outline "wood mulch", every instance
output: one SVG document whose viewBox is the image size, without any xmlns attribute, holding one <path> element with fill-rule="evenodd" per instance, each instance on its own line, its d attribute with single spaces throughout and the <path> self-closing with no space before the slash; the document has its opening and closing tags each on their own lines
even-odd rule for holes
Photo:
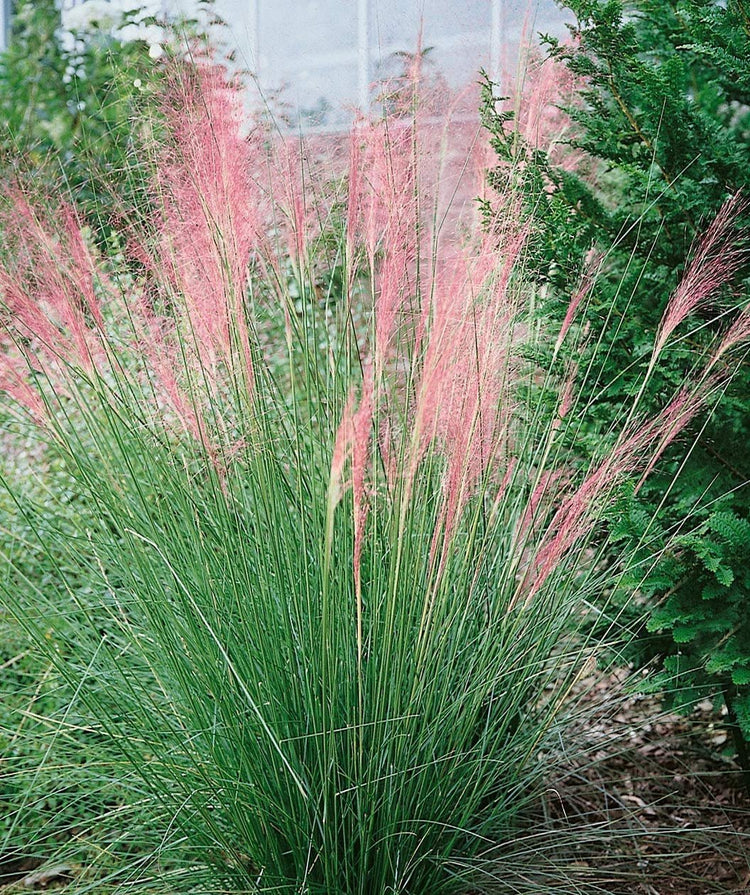
<svg viewBox="0 0 750 895">
<path fill-rule="evenodd" d="M 611 694 L 621 692 L 624 675 L 614 674 L 590 687 L 583 701 L 600 704 L 575 733 L 568 774 L 551 784 L 546 796 L 545 827 L 565 843 L 566 857 L 562 864 L 572 890 L 629 895 L 704 895 L 715 892 L 750 895 L 750 798 L 748 781 L 732 758 L 731 736 L 722 725 L 722 716 L 708 700 L 700 704 L 689 718 L 662 712 L 657 697 L 632 695 L 613 700 Z"/>
</svg>

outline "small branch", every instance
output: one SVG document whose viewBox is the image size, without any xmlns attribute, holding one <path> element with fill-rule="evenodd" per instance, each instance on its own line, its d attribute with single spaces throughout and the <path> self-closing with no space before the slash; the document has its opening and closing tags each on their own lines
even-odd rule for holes
<svg viewBox="0 0 750 895">
<path fill-rule="evenodd" d="M 716 459 L 722 465 L 735 475 L 743 483 L 748 481 L 750 477 L 737 468 L 714 448 L 709 445 L 704 445 L 706 452 Z"/>
<path fill-rule="evenodd" d="M 734 706 L 734 699 L 736 695 L 736 690 L 734 685 L 730 683 L 723 688 L 723 696 L 727 711 L 727 725 L 733 736 L 738 762 L 741 769 L 743 782 L 750 795 L 750 751 L 742 729 L 739 723 Z"/>
</svg>

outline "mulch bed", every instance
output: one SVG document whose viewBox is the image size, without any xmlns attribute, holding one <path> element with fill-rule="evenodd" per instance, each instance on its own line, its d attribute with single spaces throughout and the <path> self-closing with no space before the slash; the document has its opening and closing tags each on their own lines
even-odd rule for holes
<svg viewBox="0 0 750 895">
<path fill-rule="evenodd" d="M 750 798 L 747 779 L 732 758 L 731 739 L 710 701 L 702 702 L 689 718 L 663 712 L 656 697 L 630 696 L 617 700 L 614 710 L 611 694 L 621 690 L 622 675 L 614 675 L 589 690 L 583 700 L 602 702 L 592 721 L 582 722 L 573 741 L 586 744 L 585 757 L 572 747 L 568 774 L 549 788 L 546 799 L 546 826 L 568 843 L 566 866 L 571 879 L 580 878 L 581 889 L 618 895 L 704 895 L 715 892 L 750 895 Z"/>
</svg>

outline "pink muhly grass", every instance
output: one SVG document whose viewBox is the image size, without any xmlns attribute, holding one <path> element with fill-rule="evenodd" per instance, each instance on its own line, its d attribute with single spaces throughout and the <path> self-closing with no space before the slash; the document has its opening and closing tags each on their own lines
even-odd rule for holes
<svg viewBox="0 0 750 895">
<path fill-rule="evenodd" d="M 369 508 L 367 473 L 369 467 L 370 443 L 373 422 L 374 404 L 373 373 L 369 364 L 365 367 L 359 405 L 355 408 L 354 390 L 350 391 L 336 434 L 331 464 L 328 502 L 330 515 L 347 487 L 351 484 L 354 507 L 354 532 L 353 571 L 358 608 L 358 624 L 361 628 L 361 559 L 365 529 Z M 350 460 L 351 477 L 348 481 L 345 477 L 345 468 Z"/>
<path fill-rule="evenodd" d="M 351 154 L 353 141 L 337 134 L 286 136 L 266 131 L 265 162 L 257 174 L 271 214 L 270 225 L 284 237 L 277 247 L 297 267 L 319 260 L 313 256 L 320 248 L 314 241 L 325 232 L 332 222 L 332 215 L 336 206 L 344 200 L 342 182 L 347 172 L 347 150 Z M 352 198 L 346 197 L 347 215 Z"/>
<path fill-rule="evenodd" d="M 432 315 L 415 410 L 413 444 L 408 474 L 410 481 L 421 457 L 430 445 L 444 456 L 446 464 L 443 482 L 443 500 L 431 548 L 433 557 L 442 542 L 441 567 L 463 507 L 506 443 L 512 408 L 510 343 L 514 333 L 515 309 L 509 293 L 509 273 L 521 252 L 523 240 L 519 239 L 506 246 L 507 254 L 491 251 L 486 244 L 473 265 L 458 253 L 444 261 L 433 287 Z M 497 274 L 497 281 L 493 282 L 492 272 Z"/>
<path fill-rule="evenodd" d="M 711 367 L 724 355 L 732 351 L 739 346 L 744 346 L 750 339 L 750 305 L 747 305 L 730 326 L 724 335 L 713 355 L 711 361 Z"/>
<path fill-rule="evenodd" d="M 309 169 L 309 146 L 296 139 L 275 139 L 273 149 L 273 156 L 270 161 L 269 180 L 270 197 L 277 225 L 285 238 L 284 249 L 301 277 L 304 271 L 308 253 L 307 249 L 312 237 L 315 213 L 319 210 L 316 195 L 308 196 L 308 190 L 313 190 L 313 178 Z"/>
<path fill-rule="evenodd" d="M 96 267 L 83 237 L 80 221 L 72 208 L 62 203 L 55 219 L 42 208 L 34 208 L 20 189 L 12 188 L 6 192 L 5 204 L 0 216 L 4 232 L 13 243 L 13 266 L 0 270 L 0 286 L 3 302 L 11 313 L 20 333 L 30 339 L 37 346 L 38 362 L 43 365 L 60 361 L 78 362 L 86 369 L 91 369 L 96 359 L 101 357 L 101 345 L 97 334 L 104 324 L 95 288 Z"/>
<path fill-rule="evenodd" d="M 430 314 L 423 302 L 429 302 L 429 288 L 420 288 L 429 279 L 432 254 L 438 242 L 458 244 L 460 229 L 466 224 L 465 205 L 473 205 L 474 191 L 470 203 L 466 195 L 467 181 L 465 166 L 465 147 L 481 144 L 476 138 L 476 121 L 453 123 L 452 110 L 460 101 L 460 95 L 451 98 L 449 111 L 445 111 L 446 91 L 440 94 L 440 113 L 431 118 L 429 101 L 420 82 L 420 59 L 413 59 L 401 98 L 405 103 L 408 92 L 408 114 L 392 114 L 379 121 L 357 121 L 350 137 L 346 234 L 349 257 L 353 257 L 358 243 L 363 247 L 374 292 L 374 360 L 377 376 L 381 374 L 395 345 L 400 322 L 405 324 L 418 349 L 424 321 L 413 328 L 419 312 Z"/>
<path fill-rule="evenodd" d="M 664 407 L 653 421 L 645 425 L 634 437 L 636 441 L 640 438 L 645 445 L 644 451 L 648 457 L 648 462 L 643 469 L 636 491 L 651 473 L 668 447 L 692 421 L 700 411 L 707 407 L 711 399 L 726 382 L 726 375 L 713 373 L 709 375 L 696 385 L 683 387 L 673 399 Z"/>
<path fill-rule="evenodd" d="M 363 236 L 370 272 L 378 292 L 375 303 L 375 359 L 377 371 L 381 371 L 390 348 L 396 322 L 405 302 L 415 291 L 415 265 L 420 249 L 419 213 L 415 188 L 416 176 L 413 141 L 415 137 L 412 127 L 401 121 L 367 127 L 367 146 L 362 158 L 363 170 L 354 181 L 361 194 L 358 203 L 361 209 Z M 382 255 L 380 266 L 376 268 L 376 257 Z"/>
<path fill-rule="evenodd" d="M 206 386 L 217 387 L 217 362 L 222 361 L 225 373 L 239 372 L 248 389 L 252 388 L 252 339 L 244 302 L 251 254 L 260 251 L 265 207 L 250 174 L 260 152 L 258 144 L 240 137 L 240 94 L 229 85 L 219 67 L 202 64 L 191 71 L 183 65 L 173 68 L 164 109 L 170 147 L 157 153 L 159 163 L 155 196 L 161 203 L 155 234 L 130 232 L 131 256 L 145 267 L 144 284 L 131 287 L 141 298 L 120 295 L 91 255 L 76 212 L 62 204 L 55 220 L 17 189 L 7 189 L 0 218 L 8 248 L 0 274 L 0 290 L 14 330 L 30 343 L 30 364 L 40 367 L 58 389 L 72 366 L 91 371 L 115 344 L 105 331 L 105 302 L 108 327 L 117 326 L 118 334 L 146 363 L 152 380 L 192 437 L 210 449 L 202 405 Z M 6 388 L 36 406 L 17 378 L 5 376 Z"/>
<path fill-rule="evenodd" d="M 49 354 L 53 352 L 65 356 L 73 357 L 75 350 L 74 342 L 67 337 L 51 320 L 27 283 L 23 283 L 18 269 L 12 271 L 0 270 L 0 296 L 20 336 L 34 341 L 39 350 L 38 364 L 45 366 L 50 362 Z"/>
<path fill-rule="evenodd" d="M 305 249 L 305 217 L 306 219 L 304 196 L 296 190 L 292 198 L 293 220 L 292 231 L 295 237 L 295 251 L 292 257 L 296 258 L 298 265 L 302 268 L 306 254 Z"/>
<path fill-rule="evenodd" d="M 418 205 L 415 189 L 416 178 L 414 141 L 416 137 L 413 123 L 393 120 L 374 121 L 359 118 L 354 124 L 349 139 L 348 190 L 346 232 L 349 290 L 357 271 L 354 266 L 359 248 L 363 251 L 374 299 L 374 343 L 373 356 L 377 378 L 381 377 L 390 352 L 397 323 L 416 289 L 416 268 L 419 251 Z"/>
<path fill-rule="evenodd" d="M 389 245 L 378 272 L 378 289 L 375 308 L 375 361 L 379 374 L 383 369 L 388 359 L 397 322 L 414 288 L 414 281 L 411 268 L 416 254 L 413 248 L 404 242 L 399 244 Z"/>
<path fill-rule="evenodd" d="M 535 47 L 527 43 L 523 48 L 523 63 L 516 74 L 504 74 L 501 84 L 493 89 L 505 95 L 495 100 L 495 111 L 499 114 L 510 111 L 513 117 L 503 125 L 509 133 L 518 135 L 513 163 L 523 166 L 529 149 L 545 151 L 554 165 L 559 169 L 581 172 L 586 162 L 584 154 L 571 146 L 571 137 L 576 125 L 564 108 L 577 103 L 586 82 L 584 78 L 573 74 L 563 62 L 552 58 L 542 58 Z M 549 182 L 546 187 L 548 192 L 555 188 Z"/>
<path fill-rule="evenodd" d="M 574 363 L 564 382 L 561 393 L 556 418 L 553 426 L 561 423 L 568 415 L 574 404 L 574 392 L 577 373 L 577 367 Z"/>
<path fill-rule="evenodd" d="M 19 186 L 6 189 L 0 217 L 4 240 L 0 270 L 0 298 L 6 319 L 4 324 L 6 335 L 0 357 L 0 389 L 28 411 L 39 424 L 45 427 L 51 422 L 43 394 L 47 386 L 59 395 L 70 393 L 75 375 L 71 370 L 77 366 L 88 374 L 105 367 L 106 357 L 101 300 L 96 290 L 96 282 L 105 290 L 109 286 L 105 277 L 97 273 L 96 265 L 86 243 L 78 217 L 70 207 L 62 203 L 55 216 L 45 203 L 35 207 Z"/>
<path fill-rule="evenodd" d="M 163 395 L 168 401 L 185 431 L 198 443 L 210 449 L 210 442 L 201 404 L 195 389 L 190 394 L 184 387 L 181 381 L 186 373 L 184 361 L 174 331 L 174 323 L 165 318 L 158 318 L 141 301 L 139 316 L 135 318 L 137 349 L 146 361 L 148 370 L 158 388 L 157 394 Z"/>
<path fill-rule="evenodd" d="M 724 202 L 721 209 L 698 242 L 695 251 L 679 284 L 670 299 L 658 329 L 652 356 L 652 365 L 665 346 L 672 333 L 688 316 L 702 310 L 719 289 L 728 284 L 747 259 L 747 250 L 731 241 L 738 217 L 748 208 L 748 203 L 739 191 Z"/>
<path fill-rule="evenodd" d="M 552 518 L 538 545 L 534 547 L 529 568 L 509 605 L 509 610 L 513 608 L 520 597 L 524 597 L 524 605 L 528 605 L 569 551 L 591 531 L 595 523 L 594 507 L 597 500 L 610 493 L 618 474 L 625 475 L 631 468 L 624 457 L 619 465 L 608 462 L 601 465 L 580 484 L 574 494 L 564 499 Z"/>
<path fill-rule="evenodd" d="M 243 302 L 250 258 L 263 232 L 263 196 L 250 175 L 263 153 L 258 139 L 243 138 L 240 133 L 242 110 L 240 93 L 228 82 L 222 68 L 202 60 L 194 68 L 178 67 L 173 71 L 163 109 L 172 144 L 158 153 L 159 198 L 162 202 L 162 218 L 150 265 L 151 271 L 184 308 L 188 330 L 185 335 L 192 338 L 201 364 L 209 371 L 213 369 L 218 356 L 230 359 L 234 324 L 244 316 Z M 240 333 L 246 374 L 252 375 L 251 362 L 245 338 Z"/>
<path fill-rule="evenodd" d="M 541 58 L 534 48 L 529 47 L 527 60 L 522 76 L 522 84 L 516 102 L 518 111 L 515 118 L 516 126 L 528 144 L 535 148 L 548 150 L 555 153 L 554 163 L 569 170 L 575 170 L 581 154 L 572 151 L 563 141 L 572 129 L 573 123 L 568 114 L 560 106 L 568 104 L 578 96 L 583 85 L 583 79 L 575 75 L 561 62 L 552 58 Z"/>
<path fill-rule="evenodd" d="M 663 453 L 693 419 L 706 407 L 719 384 L 719 377 L 710 377 L 697 385 L 683 388 L 667 406 L 653 418 L 645 421 L 629 432 L 625 431 L 619 441 L 612 450 L 561 503 L 553 515 L 535 551 L 521 585 L 511 604 L 511 609 L 522 594 L 527 605 L 571 549 L 593 531 L 597 518 L 596 510 L 624 477 L 641 472 L 641 483 L 650 474 Z"/>
<path fill-rule="evenodd" d="M 65 205 L 61 209 L 64 223 L 65 243 L 64 247 L 70 257 L 70 265 L 69 269 L 78 295 L 82 303 L 83 310 L 90 315 L 96 328 L 100 330 L 104 328 L 104 321 L 99 302 L 95 290 L 95 282 L 101 278 L 101 272 L 96 265 L 90 250 L 83 237 L 83 225 L 78 215 L 72 207 Z"/>
<path fill-rule="evenodd" d="M 595 282 L 597 273 L 602 261 L 602 256 L 598 253 L 590 252 L 586 262 L 586 268 L 578 288 L 574 293 L 570 301 L 554 347 L 554 356 L 558 353 L 567 334 L 578 312 L 580 305 L 589 295 Z"/>
<path fill-rule="evenodd" d="M 573 472 L 564 468 L 557 468 L 543 471 L 526 504 L 523 514 L 517 527 L 517 538 L 520 543 L 524 542 L 542 522 L 544 517 L 543 508 L 547 507 L 563 494 L 565 486 L 569 483 Z"/>
<path fill-rule="evenodd" d="M 361 631 L 361 558 L 365 527 L 369 510 L 366 475 L 369 461 L 369 448 L 373 417 L 373 379 L 371 367 L 365 368 L 360 404 L 353 416 L 352 425 L 352 480 L 354 511 L 354 541 L 353 562 L 354 578 L 358 604 L 358 623 Z"/>
<path fill-rule="evenodd" d="M 392 492 L 398 483 L 399 465 L 399 458 L 397 442 L 392 423 L 388 413 L 383 413 L 379 422 L 379 430 L 377 434 L 378 453 L 383 465 L 387 486 Z"/>
<path fill-rule="evenodd" d="M 32 387 L 29 381 L 29 365 L 31 361 L 22 354 L 17 345 L 5 338 L 0 343 L 0 392 L 4 392 L 21 407 L 28 411 L 37 424 L 45 426 L 48 421 L 47 409 L 38 391 Z"/>
<path fill-rule="evenodd" d="M 330 506 L 335 507 L 339 502 L 346 488 L 345 467 L 350 454 L 353 437 L 353 420 L 355 404 L 355 391 L 351 388 L 337 429 L 331 461 L 328 502 Z"/>
</svg>

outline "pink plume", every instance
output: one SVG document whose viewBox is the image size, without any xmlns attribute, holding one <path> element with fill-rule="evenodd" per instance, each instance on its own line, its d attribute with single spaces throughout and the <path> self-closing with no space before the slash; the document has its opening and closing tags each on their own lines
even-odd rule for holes
<svg viewBox="0 0 750 895">
<path fill-rule="evenodd" d="M 747 258 L 747 250 L 735 244 L 733 235 L 737 219 L 747 208 L 749 204 L 739 191 L 726 201 L 699 241 L 693 256 L 679 284 L 670 299 L 658 329 L 652 357 L 657 357 L 676 328 L 690 315 L 702 309 L 721 287 L 730 282 Z"/>
</svg>

